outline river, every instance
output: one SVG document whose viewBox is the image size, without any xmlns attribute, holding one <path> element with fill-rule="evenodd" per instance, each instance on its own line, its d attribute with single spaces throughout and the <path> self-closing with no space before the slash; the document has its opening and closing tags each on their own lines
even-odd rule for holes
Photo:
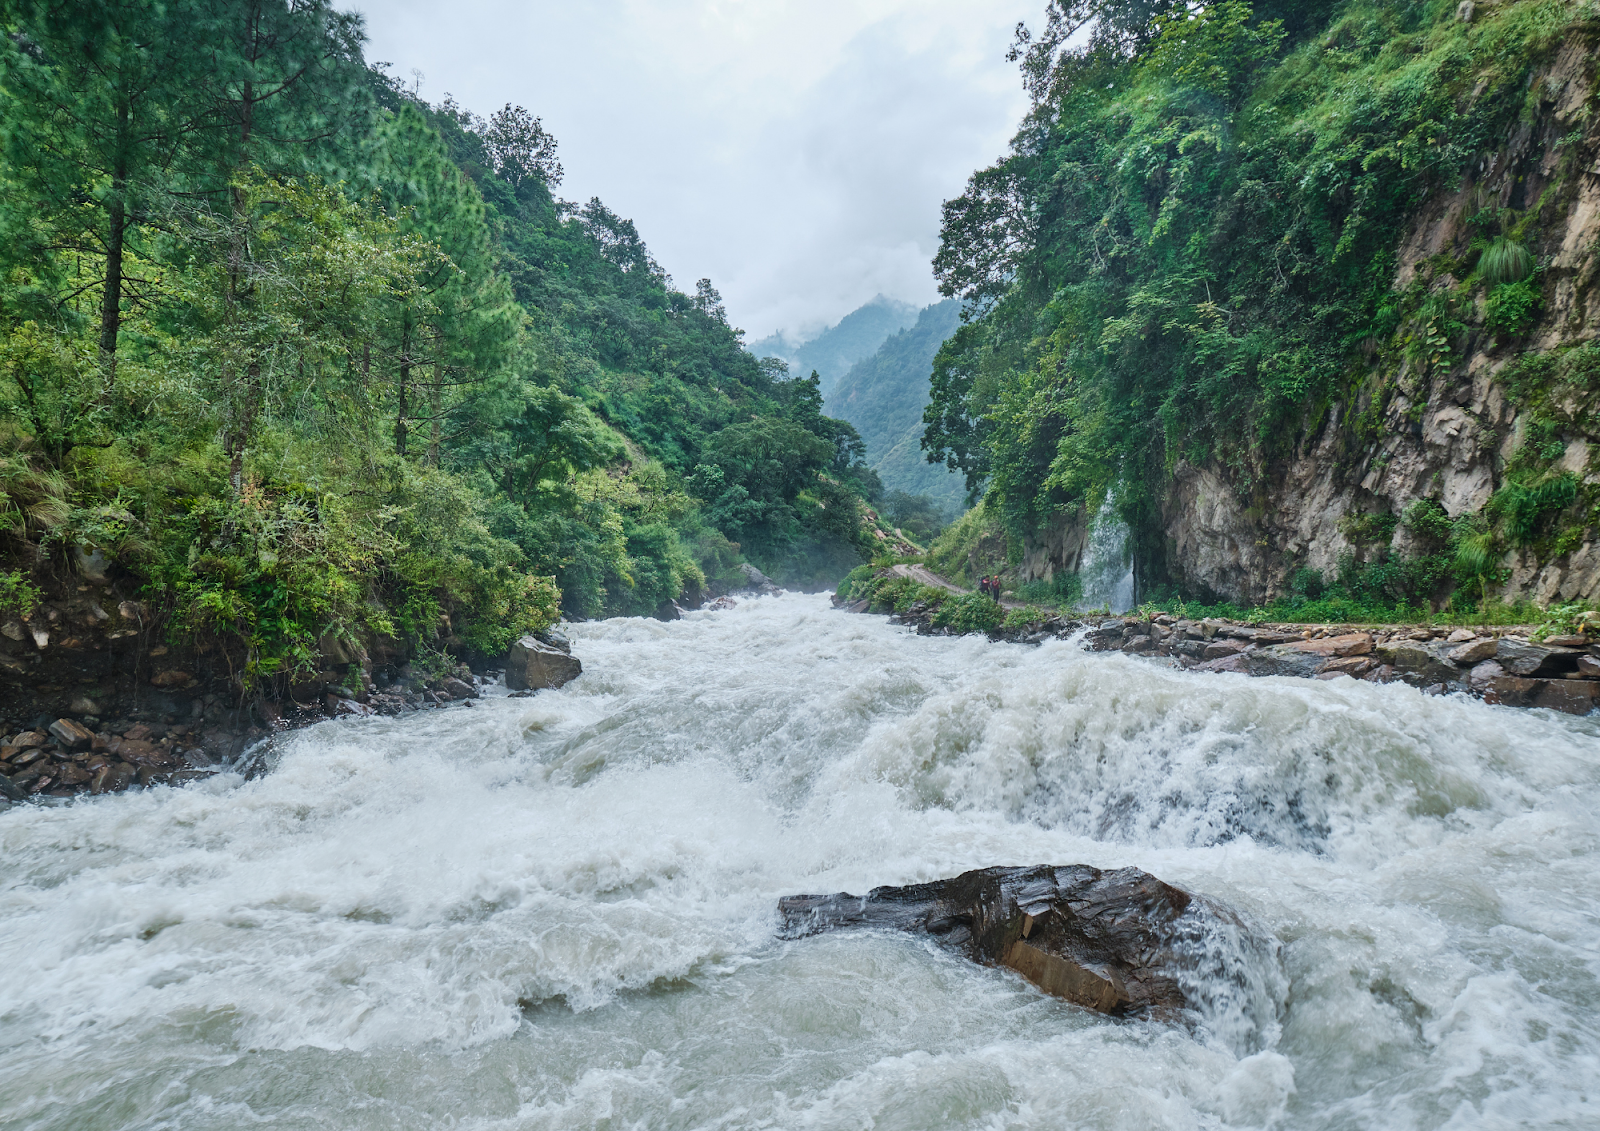
<svg viewBox="0 0 1600 1131">
<path fill-rule="evenodd" d="M 8 1129 L 490 1128 L 1495 1128 L 1600 1127 L 1600 720 L 1507 710 L 1392 685 L 1193 675 L 1060 642 L 1033 648 L 917 636 L 877 618 L 833 612 L 822 597 L 787 595 L 666 624 L 624 619 L 573 627 L 585 674 L 566 689 L 395 718 L 332 722 L 284 737 L 270 774 L 0 813 L 0 1125 Z M 913 936 L 860 932 L 776 940 L 776 898 L 938 878 L 981 865 L 1049 863 L 1135 866 L 1234 906 L 1279 944 L 1259 958 L 1253 1000 L 1182 1025 L 1112 1020 L 1045 996 L 1008 971 L 978 967 Z"/>
</svg>

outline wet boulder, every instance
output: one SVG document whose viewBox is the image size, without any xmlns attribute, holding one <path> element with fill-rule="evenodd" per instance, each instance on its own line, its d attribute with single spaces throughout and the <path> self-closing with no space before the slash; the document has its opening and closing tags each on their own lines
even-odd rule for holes
<svg viewBox="0 0 1600 1131">
<path fill-rule="evenodd" d="M 1309 678 L 1322 671 L 1328 662 L 1323 654 L 1307 651 L 1293 644 L 1277 644 L 1258 649 L 1247 654 L 1246 661 L 1250 674 L 1260 676 L 1287 676 Z"/>
<path fill-rule="evenodd" d="M 523 637 L 511 645 L 505 660 L 505 676 L 507 687 L 514 691 L 560 687 L 578 676 L 582 670 L 580 661 L 565 650 L 531 635 Z"/>
<path fill-rule="evenodd" d="M 776 595 L 781 589 L 756 567 L 749 563 L 741 563 L 736 568 L 744 577 L 746 590 L 765 595 Z"/>
<path fill-rule="evenodd" d="M 49 725 L 48 732 L 67 750 L 87 749 L 95 735 L 81 724 L 71 719 L 63 718 L 57 720 Z"/>
<path fill-rule="evenodd" d="M 1423 686 L 1454 681 L 1460 678 L 1460 671 L 1449 655 L 1454 647 L 1443 643 L 1420 642 L 1411 640 L 1399 640 L 1386 643 L 1377 648 L 1377 654 L 1381 661 L 1395 668 L 1408 683 Z"/>
<path fill-rule="evenodd" d="M 1232 912 L 1133 867 L 1109 872 L 1082 865 L 997 867 L 966 872 L 954 878 L 904 887 L 879 887 L 862 897 L 848 894 L 791 896 L 779 901 L 783 935 L 792 938 L 843 928 L 886 928 L 923 934 L 981 964 L 1012 969 L 1051 994 L 1102 1013 L 1170 1018 L 1199 1005 L 1185 996 L 1185 975 L 1208 948 L 1201 941 L 1215 924 L 1226 923 L 1234 935 L 1246 933 Z"/>
<path fill-rule="evenodd" d="M 1499 639 L 1494 659 L 1511 675 L 1522 677 L 1539 677 L 1555 675 L 1576 670 L 1580 653 L 1578 649 L 1537 644 L 1525 639 L 1507 636 Z"/>
</svg>

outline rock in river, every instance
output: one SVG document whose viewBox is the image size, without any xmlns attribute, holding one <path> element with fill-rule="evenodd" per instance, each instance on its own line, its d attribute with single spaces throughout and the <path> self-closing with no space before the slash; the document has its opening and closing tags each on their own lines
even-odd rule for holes
<svg viewBox="0 0 1600 1131">
<path fill-rule="evenodd" d="M 1184 974 L 1193 970 L 1209 923 L 1225 922 L 1242 935 L 1241 924 L 1230 912 L 1133 867 L 1109 872 L 1082 865 L 1040 867 L 996 867 L 966 872 L 956 878 L 902 887 L 879 887 L 864 897 L 847 894 L 791 896 L 779 901 L 785 936 L 795 938 L 832 929 L 873 926 L 922 933 L 982 964 L 1008 966 L 1053 995 L 1101 1012 L 1170 1018 L 1195 1005 L 1184 992 Z"/>
<path fill-rule="evenodd" d="M 579 660 L 561 649 L 530 635 L 523 637 L 511 645 L 506 657 L 505 676 L 507 686 L 512 690 L 557 688 L 577 677 L 582 670 Z"/>
</svg>

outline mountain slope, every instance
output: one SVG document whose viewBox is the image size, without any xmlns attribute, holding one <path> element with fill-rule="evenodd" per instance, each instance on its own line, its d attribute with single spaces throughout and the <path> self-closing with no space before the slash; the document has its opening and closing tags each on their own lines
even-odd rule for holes
<svg viewBox="0 0 1600 1131">
<path fill-rule="evenodd" d="M 777 356 L 788 362 L 793 372 L 802 378 L 815 369 L 821 380 L 821 391 L 826 399 L 851 366 L 870 355 L 891 335 L 912 325 L 917 317 L 917 309 L 910 304 L 892 300 L 880 294 L 812 339 L 798 345 L 789 342 L 781 333 L 755 343 L 747 348 L 757 356 Z"/>
<path fill-rule="evenodd" d="M 866 444 L 866 463 L 877 471 L 886 489 L 933 497 L 949 517 L 959 512 L 965 495 L 963 478 L 939 465 L 927 464 L 921 446 L 923 430 L 922 412 L 929 400 L 929 380 L 937 350 L 959 325 L 960 302 L 952 299 L 927 307 L 919 313 L 914 325 L 886 339 L 875 353 L 854 365 L 838 382 L 826 401 L 827 411 L 855 425 Z"/>
</svg>

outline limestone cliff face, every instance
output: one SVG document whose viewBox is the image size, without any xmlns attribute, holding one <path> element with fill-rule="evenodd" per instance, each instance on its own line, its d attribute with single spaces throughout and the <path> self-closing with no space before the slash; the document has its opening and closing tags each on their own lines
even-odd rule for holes
<svg viewBox="0 0 1600 1131">
<path fill-rule="evenodd" d="M 1527 436 L 1532 413 L 1514 401 L 1504 375 L 1517 359 L 1588 343 L 1600 335 L 1600 122 L 1596 53 L 1589 43 L 1572 42 L 1534 83 L 1536 112 L 1456 190 L 1436 196 L 1417 214 L 1401 247 L 1395 287 L 1443 292 L 1458 286 L 1454 275 L 1473 255 L 1471 215 L 1494 203 L 1534 218 L 1521 235 L 1536 258 L 1542 303 L 1537 322 L 1520 338 L 1499 341 L 1485 325 L 1485 293 L 1480 287 L 1456 317 L 1468 327 L 1442 365 L 1375 356 L 1366 378 L 1346 402 L 1334 403 L 1292 455 L 1239 473 L 1217 464 L 1178 464 L 1160 509 L 1160 543 L 1142 557 L 1145 572 L 1165 575 L 1185 589 L 1243 602 L 1265 601 L 1285 592 L 1295 571 L 1306 566 L 1333 575 L 1342 554 L 1373 554 L 1373 543 L 1357 544 L 1347 532 L 1350 515 L 1401 515 L 1415 499 L 1435 499 L 1451 518 L 1481 510 L 1504 481 L 1507 464 Z M 1560 421 L 1556 437 L 1566 448 L 1554 467 L 1576 474 L 1584 486 L 1564 524 L 1574 534 L 1552 547 L 1507 551 L 1501 565 L 1510 572 L 1501 592 L 1544 602 L 1600 597 L 1600 533 L 1595 526 L 1593 485 L 1600 483 L 1600 391 L 1568 388 L 1545 412 Z M 1038 577 L 1076 564 L 1081 518 L 1060 521 L 1030 544 L 1023 573 Z M 1388 548 L 1402 554 L 1413 551 L 1413 534 L 1397 523 Z"/>
</svg>

